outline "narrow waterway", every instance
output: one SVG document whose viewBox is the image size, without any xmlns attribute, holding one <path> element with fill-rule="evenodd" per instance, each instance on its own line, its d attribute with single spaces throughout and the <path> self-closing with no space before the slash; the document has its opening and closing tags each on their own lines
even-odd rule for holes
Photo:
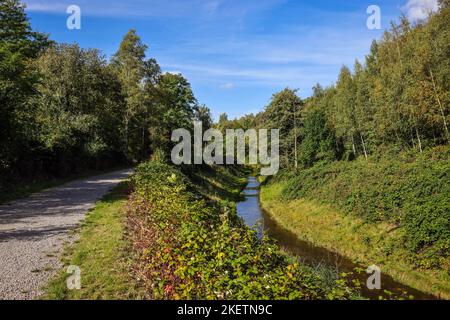
<svg viewBox="0 0 450 320">
<path fill-rule="evenodd" d="M 352 272 L 358 267 L 365 270 L 367 266 L 358 266 L 349 259 L 327 249 L 315 246 L 310 243 L 299 240 L 295 234 L 282 228 L 266 213 L 261 208 L 259 198 L 259 181 L 254 177 L 249 177 L 247 186 L 244 191 L 245 201 L 237 203 L 237 213 L 245 222 L 249 226 L 256 229 L 260 238 L 265 233 L 277 241 L 278 245 L 291 255 L 297 257 L 300 262 L 313 266 L 322 265 L 328 266 L 338 272 Z M 381 279 L 381 290 L 368 290 L 365 284 L 369 275 L 362 273 L 357 275 L 354 271 L 355 277 L 362 283 L 362 295 L 367 298 L 374 299 L 378 299 L 380 295 L 386 297 L 384 290 L 398 294 L 407 292 L 407 296 L 411 295 L 416 299 L 435 299 L 435 297 L 402 284 L 396 281 L 389 276 L 382 274 Z"/>
</svg>

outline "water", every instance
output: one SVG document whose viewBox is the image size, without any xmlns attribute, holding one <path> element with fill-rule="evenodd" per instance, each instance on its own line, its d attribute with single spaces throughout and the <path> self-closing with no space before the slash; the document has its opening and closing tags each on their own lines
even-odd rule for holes
<svg viewBox="0 0 450 320">
<path fill-rule="evenodd" d="M 265 212 L 261 208 L 259 200 L 259 183 L 255 177 L 249 177 L 247 186 L 244 191 L 245 201 L 237 203 L 237 213 L 245 222 L 249 226 L 256 229 L 260 238 L 265 233 L 277 241 L 278 245 L 291 255 L 296 257 L 300 262 L 311 266 L 324 265 L 328 266 L 340 273 L 343 272 L 352 272 L 358 267 L 365 270 L 367 266 L 366 267 L 360 266 L 354 263 L 349 259 L 330 250 L 312 245 L 311 243 L 299 240 L 295 234 L 282 228 Z M 362 295 L 367 298 L 376 299 L 380 296 L 386 297 L 384 290 L 400 294 L 407 291 L 406 297 L 410 295 L 419 300 L 436 299 L 435 297 L 402 284 L 396 281 L 390 276 L 382 274 L 381 278 L 382 290 L 369 290 L 365 285 L 368 275 L 364 273 L 358 274 L 354 273 L 354 278 L 359 280 L 362 285 Z"/>
</svg>

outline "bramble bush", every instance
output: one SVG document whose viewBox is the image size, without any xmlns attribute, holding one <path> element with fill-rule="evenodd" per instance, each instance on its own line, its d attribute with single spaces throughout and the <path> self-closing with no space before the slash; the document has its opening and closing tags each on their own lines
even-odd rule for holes
<svg viewBox="0 0 450 320">
<path fill-rule="evenodd" d="M 332 288 L 310 268 L 289 261 L 269 239 L 259 240 L 254 231 L 244 225 L 235 212 L 235 207 L 229 203 L 208 200 L 197 192 L 189 178 L 178 169 L 158 161 L 152 161 L 139 166 L 133 179 L 134 191 L 129 203 L 129 213 L 128 218 L 129 232 L 137 257 L 137 261 L 134 267 L 136 275 L 152 299 L 343 299 L 352 297 L 352 292 L 346 285 L 344 280 L 338 280 Z"/>
</svg>

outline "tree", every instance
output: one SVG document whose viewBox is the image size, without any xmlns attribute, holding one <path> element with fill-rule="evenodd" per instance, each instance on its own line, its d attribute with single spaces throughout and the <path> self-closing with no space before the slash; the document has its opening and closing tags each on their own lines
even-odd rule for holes
<svg viewBox="0 0 450 320">
<path fill-rule="evenodd" d="M 15 53 L 19 53 L 25 57 L 35 57 L 44 49 L 48 47 L 51 42 L 48 40 L 48 36 L 41 33 L 32 31 L 31 27 L 25 12 L 25 5 L 18 0 L 2 0 L 0 3 L 0 43 L 6 44 L 9 49 Z"/>
<path fill-rule="evenodd" d="M 142 113 L 146 114 L 146 107 L 144 103 L 146 99 L 142 84 L 146 75 L 147 68 L 150 64 L 145 61 L 147 46 L 142 43 L 135 30 L 131 29 L 124 37 L 117 52 L 113 57 L 111 63 L 121 84 L 122 92 L 126 102 L 124 116 L 124 138 L 125 152 L 130 160 L 136 160 L 141 153 L 139 149 L 142 145 L 136 141 L 141 141 L 142 135 L 142 123 L 140 124 L 136 121 Z"/>
<path fill-rule="evenodd" d="M 450 142 L 450 135 L 448 125 L 450 98 L 450 72 L 449 68 L 450 62 L 450 34 L 448 27 L 450 20 L 450 10 L 449 1 L 441 1 L 440 4 L 441 9 L 440 13 L 431 17 L 428 24 L 424 27 L 423 38 L 417 40 L 422 43 L 422 50 L 417 52 L 421 55 L 420 61 L 422 61 L 424 75 L 431 84 L 434 101 L 433 103 L 436 116 L 436 121 L 440 123 L 443 129 L 443 135 L 449 144 Z"/>
<path fill-rule="evenodd" d="M 313 97 L 321 99 L 319 98 L 322 98 L 324 96 L 325 92 L 324 88 L 318 83 L 312 88 L 313 92 Z"/>
<path fill-rule="evenodd" d="M 301 108 L 303 104 L 302 100 L 297 95 L 297 91 L 287 88 L 273 95 L 270 104 L 265 108 L 264 115 L 263 125 L 268 128 L 280 129 L 280 149 L 286 150 L 282 158 L 286 167 L 289 167 L 289 159 L 293 159 L 293 167 L 298 168 L 298 146 L 300 121 L 299 122 Z"/>
<path fill-rule="evenodd" d="M 368 78 L 367 73 L 364 69 L 362 65 L 356 60 L 354 70 L 354 80 L 356 88 L 355 107 L 355 121 L 357 128 L 357 130 L 365 158 L 368 159 L 368 152 L 366 142 L 367 133 L 370 131 L 371 123 L 371 114 L 375 111 L 371 105 L 370 92 L 370 87 Z"/>
<path fill-rule="evenodd" d="M 29 132 L 34 123 L 33 109 L 27 104 L 28 100 L 35 92 L 34 87 L 39 77 L 32 67 L 31 62 L 42 50 L 50 44 L 45 35 L 32 31 L 24 10 L 24 6 L 18 0 L 1 0 L 0 5 L 0 172 L 1 178 L 0 187 L 14 174 L 21 168 L 20 159 L 27 158 L 24 155 L 29 148 Z"/>
<path fill-rule="evenodd" d="M 355 157 L 357 156 L 357 148 L 355 138 L 356 133 L 357 135 L 357 128 L 355 107 L 356 89 L 353 77 L 348 67 L 342 66 L 336 86 L 337 91 L 335 105 L 335 120 L 337 136 L 342 138 L 346 143 L 351 145 L 352 152 Z"/>
<path fill-rule="evenodd" d="M 39 93 L 33 100 L 36 110 L 37 127 L 32 137 L 37 137 L 39 149 L 49 155 L 54 159 L 52 163 L 57 174 L 63 174 L 71 171 L 75 167 L 88 167 L 90 161 L 96 162 L 96 167 L 101 167 L 101 161 L 119 154 L 121 150 L 120 136 L 124 102 L 121 96 L 119 83 L 107 65 L 105 58 L 95 49 L 85 50 L 80 48 L 76 45 L 58 45 L 47 50 L 36 62 L 36 67 L 41 75 L 41 79 L 37 89 Z"/>
<path fill-rule="evenodd" d="M 222 131 L 222 133 L 225 133 L 226 128 L 227 129 L 229 121 L 228 116 L 226 113 L 221 113 L 223 114 L 220 114 L 218 123 L 217 124 L 218 129 Z"/>
<path fill-rule="evenodd" d="M 337 156 L 336 143 L 334 133 L 327 122 L 325 114 L 322 110 L 312 109 L 304 115 L 303 139 L 300 147 L 301 153 L 300 158 L 302 163 L 306 168 L 312 165 L 317 161 L 323 160 L 330 161 L 335 160 Z"/>
<path fill-rule="evenodd" d="M 172 130 L 182 128 L 190 130 L 193 126 L 192 122 L 198 114 L 198 103 L 194 95 L 189 82 L 181 74 L 164 73 L 161 77 L 155 88 L 155 108 L 157 115 L 158 126 L 157 127 L 159 139 L 157 143 L 163 149 L 168 151 L 172 144 L 171 139 Z"/>
<path fill-rule="evenodd" d="M 203 105 L 199 106 L 197 110 L 195 110 L 195 116 L 196 120 L 202 122 L 202 127 L 204 131 L 205 131 L 211 128 L 213 124 L 213 122 L 210 109 L 207 106 Z"/>
</svg>

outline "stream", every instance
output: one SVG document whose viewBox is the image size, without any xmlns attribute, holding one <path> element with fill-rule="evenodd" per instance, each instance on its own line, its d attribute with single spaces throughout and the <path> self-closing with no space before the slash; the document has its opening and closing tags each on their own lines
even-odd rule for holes
<svg viewBox="0 0 450 320">
<path fill-rule="evenodd" d="M 359 267 L 365 271 L 366 267 L 356 264 L 349 259 L 339 254 L 324 248 L 315 246 L 308 242 L 298 239 L 296 235 L 289 231 L 279 226 L 268 214 L 261 209 L 259 198 L 259 189 L 260 185 L 258 181 L 255 177 L 248 177 L 248 184 L 244 190 L 245 200 L 237 203 L 237 213 L 245 222 L 248 226 L 256 229 L 260 238 L 264 233 L 276 240 L 277 244 L 290 255 L 296 257 L 300 262 L 314 267 L 320 265 L 325 265 L 332 268 L 339 273 L 346 272 L 352 272 Z M 381 276 L 381 290 L 369 290 L 366 286 L 367 278 L 371 275 L 364 273 L 357 274 L 355 271 L 352 279 L 358 279 L 362 285 L 361 293 L 363 297 L 371 299 L 378 299 L 380 296 L 387 297 L 384 290 L 398 294 L 407 292 L 406 298 L 410 295 L 419 300 L 437 299 L 434 296 L 417 290 L 396 281 L 391 277 L 382 273 Z"/>
</svg>

